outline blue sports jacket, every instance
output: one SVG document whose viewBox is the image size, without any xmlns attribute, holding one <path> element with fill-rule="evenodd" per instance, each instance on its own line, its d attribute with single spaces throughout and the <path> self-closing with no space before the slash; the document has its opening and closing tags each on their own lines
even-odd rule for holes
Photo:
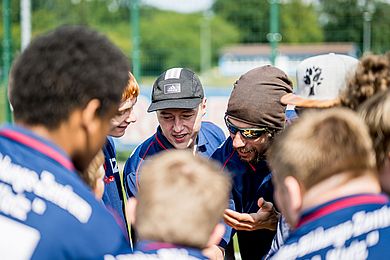
<svg viewBox="0 0 390 260">
<path fill-rule="evenodd" d="M 131 253 L 129 244 L 113 217 L 107 210 L 101 202 L 97 201 L 91 190 L 79 177 L 68 155 L 56 145 L 26 129 L 15 126 L 4 126 L 0 130 L 0 241 L 8 241 L 2 247 L 0 254 L 11 259 L 103 259 L 105 255 L 114 255 Z"/>
<path fill-rule="evenodd" d="M 230 173 L 232 176 L 233 181 L 232 190 L 232 195 L 233 203 L 230 203 L 229 208 L 241 213 L 253 213 L 259 210 L 257 203 L 258 199 L 262 197 L 267 201 L 273 202 L 273 187 L 271 178 L 272 176 L 268 167 L 266 161 L 261 161 L 256 166 L 240 160 L 237 152 L 233 149 L 231 137 L 228 137 L 224 143 L 215 151 L 211 158 L 221 163 L 223 169 Z M 228 244 L 235 231 L 230 228 L 223 238 Z M 270 231 L 266 230 L 264 231 L 268 233 Z"/>
<path fill-rule="evenodd" d="M 390 207 L 388 197 L 384 195 L 376 194 L 357 194 L 357 195 L 342 197 L 328 202 L 310 209 L 303 213 L 297 226 L 290 234 L 286 241 L 271 259 L 383 259 L 389 259 L 390 255 L 389 249 L 390 239 Z"/>
<path fill-rule="evenodd" d="M 139 180 L 139 171 L 142 164 L 148 157 L 168 149 L 176 149 L 169 142 L 163 134 L 160 127 L 158 127 L 156 133 L 138 146 L 136 148 L 127 160 L 124 169 L 124 177 L 127 195 L 129 197 L 135 196 L 138 192 Z M 223 141 L 225 140 L 225 136 L 222 130 L 216 125 L 210 122 L 202 122 L 200 130 L 198 134 L 197 141 L 198 154 L 202 155 L 209 158 Z"/>
<path fill-rule="evenodd" d="M 102 199 L 107 208 L 114 211 L 113 213 L 119 218 L 121 223 L 122 223 L 127 235 L 127 229 L 125 228 L 126 222 L 124 215 L 124 202 L 122 193 L 122 189 L 120 177 L 119 168 L 116 159 L 116 152 L 114 143 L 112 137 L 107 137 L 106 143 L 103 148 L 104 158 L 105 156 L 104 169 L 105 169 L 104 184 L 105 188 Z"/>
</svg>

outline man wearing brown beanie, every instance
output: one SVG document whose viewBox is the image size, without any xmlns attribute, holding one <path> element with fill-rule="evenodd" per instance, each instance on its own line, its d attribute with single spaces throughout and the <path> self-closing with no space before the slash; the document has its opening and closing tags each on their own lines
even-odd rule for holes
<svg viewBox="0 0 390 260">
<path fill-rule="evenodd" d="M 275 134 L 284 128 L 285 118 L 285 106 L 279 101 L 282 96 L 292 92 L 292 84 L 284 72 L 272 66 L 263 66 L 249 71 L 243 75 L 235 82 L 234 87 L 229 99 L 228 106 L 225 116 L 225 122 L 229 131 L 230 135 L 221 147 L 216 150 L 212 158 L 220 162 L 224 168 L 231 172 L 233 180 L 232 196 L 234 203 L 234 210 L 226 209 L 224 216 L 225 222 L 237 232 L 241 256 L 243 260 L 248 259 L 261 259 L 268 251 L 274 236 L 279 214 L 273 206 L 273 188 L 271 180 L 271 174 L 265 159 L 265 154 Z M 226 253 L 227 259 L 234 259 L 232 247 L 232 242 L 230 242 Z"/>
</svg>

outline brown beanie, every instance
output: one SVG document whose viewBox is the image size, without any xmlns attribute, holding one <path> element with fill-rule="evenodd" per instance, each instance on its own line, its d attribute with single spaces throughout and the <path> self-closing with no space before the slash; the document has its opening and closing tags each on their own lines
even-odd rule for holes
<svg viewBox="0 0 390 260">
<path fill-rule="evenodd" d="M 285 73 L 279 69 L 269 65 L 267 66 L 259 67 L 251 70 L 243 75 L 236 81 L 228 102 L 228 107 L 226 113 L 231 117 L 249 124 L 255 125 L 261 127 L 266 127 L 275 130 L 279 130 L 284 127 L 285 117 L 285 106 L 280 101 L 281 97 L 288 93 L 292 93 L 292 84 Z"/>
</svg>

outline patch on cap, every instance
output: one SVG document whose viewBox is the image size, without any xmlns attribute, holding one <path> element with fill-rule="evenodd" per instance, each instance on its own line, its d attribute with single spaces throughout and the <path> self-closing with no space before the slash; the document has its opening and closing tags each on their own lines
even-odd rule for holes
<svg viewBox="0 0 390 260">
<path fill-rule="evenodd" d="M 181 92 L 181 84 L 179 83 L 173 83 L 171 84 L 165 84 L 164 87 L 164 94 L 168 94 L 179 93 Z"/>
<path fill-rule="evenodd" d="M 309 96 L 315 96 L 315 92 L 314 90 L 321 85 L 324 78 L 322 74 L 322 70 L 321 67 L 317 66 L 307 67 L 303 77 L 303 81 L 306 85 L 310 86 L 310 91 L 308 95 Z"/>
<path fill-rule="evenodd" d="M 179 79 L 180 77 L 180 73 L 181 75 L 182 68 L 172 68 L 168 70 L 167 70 L 165 74 L 164 80 L 171 79 Z"/>
</svg>

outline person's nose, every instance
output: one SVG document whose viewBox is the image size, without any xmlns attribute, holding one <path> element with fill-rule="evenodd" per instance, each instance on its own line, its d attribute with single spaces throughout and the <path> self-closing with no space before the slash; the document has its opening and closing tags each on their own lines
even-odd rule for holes
<svg viewBox="0 0 390 260">
<path fill-rule="evenodd" d="M 245 146 L 245 144 L 244 139 L 240 133 L 241 132 L 237 132 L 236 134 L 232 136 L 233 142 L 233 147 L 236 148 L 240 148 Z"/>
<path fill-rule="evenodd" d="M 135 123 L 137 120 L 137 118 L 133 110 L 131 110 L 131 111 L 127 117 L 126 120 L 127 123 Z"/>
<path fill-rule="evenodd" d="M 181 119 L 179 118 L 175 118 L 174 124 L 173 128 L 174 132 L 180 133 L 183 129 L 183 123 Z"/>
</svg>

